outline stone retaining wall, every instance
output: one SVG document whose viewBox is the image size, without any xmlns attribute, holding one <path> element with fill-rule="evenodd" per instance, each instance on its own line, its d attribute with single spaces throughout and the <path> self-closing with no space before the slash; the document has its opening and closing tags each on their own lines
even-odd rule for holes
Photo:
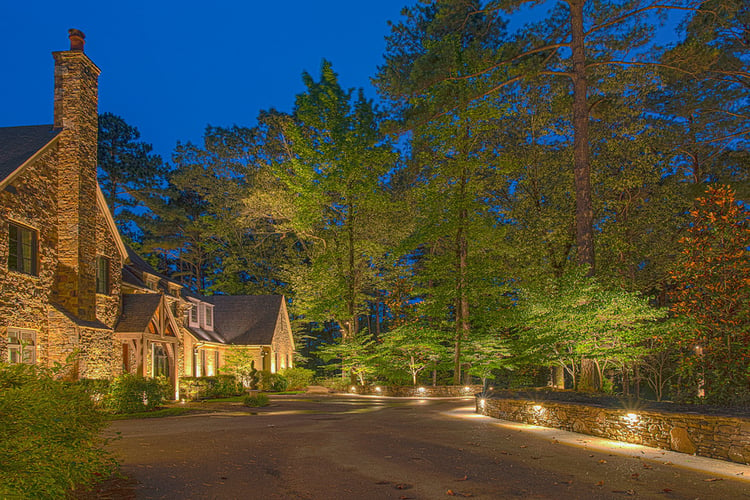
<svg viewBox="0 0 750 500">
<path fill-rule="evenodd" d="M 682 413 L 673 413 L 649 410 L 610 409 L 579 404 L 547 401 L 539 402 L 525 400 L 484 398 L 479 393 L 476 397 L 476 411 L 481 414 L 501 419 L 564 430 L 626 442 L 745 464 L 750 464 L 750 419 Z"/>
<path fill-rule="evenodd" d="M 369 386 L 351 386 L 347 392 L 353 394 L 377 395 L 381 396 L 398 397 L 472 397 L 477 393 L 482 391 L 482 385 L 466 385 L 462 386 Z"/>
</svg>

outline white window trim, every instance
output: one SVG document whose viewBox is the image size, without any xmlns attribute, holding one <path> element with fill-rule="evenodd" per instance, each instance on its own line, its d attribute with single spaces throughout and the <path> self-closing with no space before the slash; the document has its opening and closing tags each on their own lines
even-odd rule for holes
<svg viewBox="0 0 750 500">
<path fill-rule="evenodd" d="M 190 327 L 200 327 L 201 319 L 201 311 L 200 302 L 192 300 L 189 301 L 188 318 L 188 323 Z M 195 321 L 193 318 L 193 311 L 195 311 Z"/>
<path fill-rule="evenodd" d="M 213 309 L 213 305 L 202 303 L 202 313 L 201 322 L 205 330 L 213 331 L 214 320 Z"/>
<path fill-rule="evenodd" d="M 8 362 L 36 364 L 37 334 L 35 330 L 10 327 L 7 330 L 7 336 Z M 13 355 L 14 351 L 21 361 L 13 361 Z M 11 338 L 19 339 L 15 342 L 11 342 Z"/>
</svg>

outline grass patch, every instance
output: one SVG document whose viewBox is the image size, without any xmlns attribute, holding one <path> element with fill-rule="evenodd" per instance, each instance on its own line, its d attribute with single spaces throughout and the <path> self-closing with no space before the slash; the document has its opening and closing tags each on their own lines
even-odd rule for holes
<svg viewBox="0 0 750 500">
<path fill-rule="evenodd" d="M 291 391 L 275 392 L 271 394 L 278 395 L 295 395 L 304 394 L 307 392 L 303 390 L 298 390 L 296 391 Z"/>
<path fill-rule="evenodd" d="M 234 396 L 230 397 L 220 398 L 204 399 L 196 402 L 209 403 L 213 403 L 236 402 L 243 402 L 245 395 L 240 395 L 238 396 Z"/>
<path fill-rule="evenodd" d="M 140 419 L 155 418 L 159 418 L 173 416 L 178 416 L 198 411 L 202 411 L 191 407 L 180 408 L 176 407 L 169 408 L 163 408 L 152 411 L 121 414 L 106 415 L 108 420 Z"/>
</svg>

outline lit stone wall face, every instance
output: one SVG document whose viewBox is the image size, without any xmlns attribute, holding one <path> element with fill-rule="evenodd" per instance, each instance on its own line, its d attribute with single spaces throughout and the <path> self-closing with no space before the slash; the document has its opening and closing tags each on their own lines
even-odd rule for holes
<svg viewBox="0 0 750 500">
<path fill-rule="evenodd" d="M 55 126 L 62 128 L 59 138 L 58 171 L 58 203 L 59 225 L 57 289 L 56 299 L 71 313 L 85 320 L 96 320 L 95 267 L 97 217 L 96 203 L 97 121 L 98 80 L 99 70 L 82 52 L 73 51 L 53 52 L 55 60 L 55 85 L 54 108 Z"/>
<path fill-rule="evenodd" d="M 114 237 L 107 224 L 105 216 L 101 209 L 97 208 L 96 243 L 96 254 L 91 258 L 95 261 L 97 256 L 103 256 L 108 258 L 110 263 L 109 276 L 110 274 L 110 285 L 109 294 L 96 294 L 96 315 L 98 320 L 113 329 L 120 315 L 120 300 L 122 280 L 121 263 L 123 258 L 119 253 Z"/>
<path fill-rule="evenodd" d="M 111 378 L 121 373 L 121 351 L 120 342 L 115 340 L 112 331 L 81 327 L 79 337 L 80 352 L 79 357 L 80 361 L 79 376 L 83 378 L 98 379 Z"/>
<path fill-rule="evenodd" d="M 53 289 L 57 264 L 57 202 L 54 189 L 45 189 L 44 186 L 54 185 L 57 180 L 55 172 L 56 162 L 56 148 L 52 148 L 15 178 L 6 189 L 0 191 L 0 360 L 7 361 L 7 326 L 37 330 L 37 364 L 48 364 L 54 360 L 46 348 L 49 336 L 48 323 L 48 302 Z M 8 225 L 10 221 L 26 225 L 38 231 L 38 277 L 8 270 Z"/>
<path fill-rule="evenodd" d="M 610 409 L 576 404 L 545 401 L 541 403 L 522 400 L 483 398 L 477 395 L 476 406 L 477 413 L 511 421 L 560 429 L 626 442 L 741 463 L 750 464 L 750 419 L 651 411 Z"/>
</svg>

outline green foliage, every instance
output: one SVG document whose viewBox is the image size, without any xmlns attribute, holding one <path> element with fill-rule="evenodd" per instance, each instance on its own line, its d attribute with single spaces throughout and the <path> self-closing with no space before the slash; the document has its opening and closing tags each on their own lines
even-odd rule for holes
<svg viewBox="0 0 750 500">
<path fill-rule="evenodd" d="M 315 372 L 309 369 L 298 367 L 293 368 L 288 368 L 280 370 L 279 374 L 287 380 L 287 386 L 286 390 L 294 391 L 295 390 L 301 390 L 312 384 Z"/>
<path fill-rule="evenodd" d="M 247 349 L 240 347 L 232 346 L 226 353 L 224 359 L 224 365 L 221 370 L 232 375 L 246 388 L 253 389 L 257 389 L 259 380 L 258 370 L 255 368 L 254 353 Z"/>
<path fill-rule="evenodd" d="M 73 487 L 87 484 L 108 476 L 116 464 L 110 453 L 104 449 L 106 442 L 100 435 L 106 424 L 103 414 L 97 410 L 87 391 L 80 385 L 56 379 L 53 371 L 23 364 L 0 364 L 0 498 L 30 498 L 49 499 L 64 498 Z"/>
<path fill-rule="evenodd" d="M 243 404 L 248 407 L 263 407 L 268 406 L 269 402 L 270 402 L 269 397 L 265 394 L 249 394 L 243 399 Z"/>
<path fill-rule="evenodd" d="M 407 373 L 412 384 L 416 386 L 418 382 L 418 377 L 425 369 L 436 366 L 438 362 L 448 357 L 447 351 L 441 343 L 444 333 L 419 324 L 409 324 L 394 329 L 382 335 L 381 342 L 377 347 L 378 354 L 382 359 L 383 364 Z M 392 374 L 389 378 L 393 379 Z"/>
<path fill-rule="evenodd" d="M 208 377 L 180 377 L 180 397 L 191 400 L 228 397 L 238 395 L 243 392 L 243 386 L 234 375 L 220 375 Z"/>
<path fill-rule="evenodd" d="M 105 407 L 114 413 L 133 413 L 153 410 L 163 403 L 168 385 L 168 381 L 155 378 L 147 378 L 131 374 L 122 374 L 114 379 L 111 384 L 105 402 Z"/>
<path fill-rule="evenodd" d="M 332 344 L 324 345 L 318 348 L 316 353 L 322 360 L 329 364 L 327 368 L 331 370 L 340 370 L 343 375 L 357 380 L 360 385 L 365 385 L 375 372 L 377 354 L 374 341 L 365 334 L 361 334 L 351 339 L 338 339 Z"/>
<path fill-rule="evenodd" d="M 258 374 L 258 382 L 257 386 L 258 390 L 272 392 L 282 392 L 288 389 L 288 381 L 284 376 L 278 373 L 272 373 L 269 371 L 260 371 Z"/>
<path fill-rule="evenodd" d="M 111 113 L 102 113 L 98 119 L 98 161 L 99 173 L 98 180 L 111 211 L 122 233 L 132 240 L 140 241 L 143 235 L 143 228 L 137 223 L 144 219 L 139 213 L 143 205 L 156 197 L 164 180 L 164 171 L 161 158 L 152 153 L 152 146 L 140 140 L 140 133 L 137 128 L 126 123 L 122 118 Z"/>
<path fill-rule="evenodd" d="M 565 273 L 559 280 L 541 282 L 525 290 L 518 323 L 525 325 L 519 331 L 516 353 L 523 354 L 527 361 L 564 367 L 576 384 L 582 361 L 590 358 L 596 365 L 601 381 L 604 370 L 610 365 L 619 365 L 636 360 L 648 352 L 643 342 L 651 337 L 660 320 L 666 316 L 668 310 L 655 308 L 649 305 L 647 300 L 637 294 L 604 287 L 593 278 L 586 276 L 586 268 L 574 269 Z"/>
</svg>

